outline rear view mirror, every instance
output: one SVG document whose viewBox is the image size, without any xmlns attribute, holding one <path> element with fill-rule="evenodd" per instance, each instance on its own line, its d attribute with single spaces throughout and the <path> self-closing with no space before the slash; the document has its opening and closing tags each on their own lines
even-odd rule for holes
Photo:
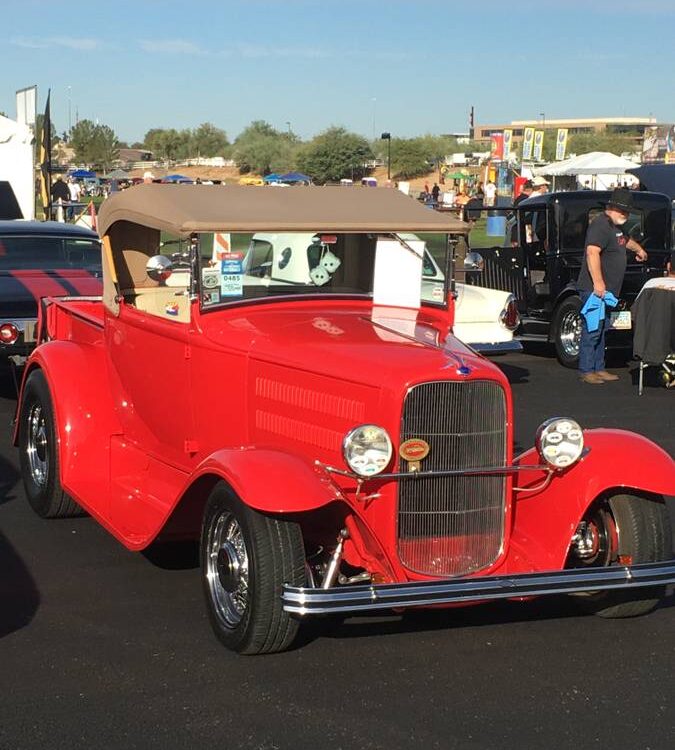
<svg viewBox="0 0 675 750">
<path fill-rule="evenodd" d="M 149 258 L 146 267 L 146 273 L 151 280 L 160 282 L 165 281 L 172 275 L 172 263 L 170 259 L 165 256 L 160 255 L 156 255 Z"/>
<path fill-rule="evenodd" d="M 483 270 L 484 266 L 484 260 L 480 253 L 474 251 L 470 251 L 466 256 L 464 260 L 464 266 L 465 270 Z"/>
</svg>

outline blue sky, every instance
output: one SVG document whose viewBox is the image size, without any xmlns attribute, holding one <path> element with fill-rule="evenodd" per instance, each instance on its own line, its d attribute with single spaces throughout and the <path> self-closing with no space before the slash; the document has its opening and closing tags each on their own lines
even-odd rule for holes
<svg viewBox="0 0 675 750">
<path fill-rule="evenodd" d="M 52 115 L 59 132 L 68 127 L 69 87 L 72 123 L 77 115 L 111 125 L 122 140 L 140 140 L 150 127 L 194 127 L 208 121 L 226 130 L 231 140 L 252 119 L 265 119 L 281 130 L 290 127 L 305 139 L 335 123 L 369 136 L 385 130 L 401 136 L 466 130 L 469 108 L 474 104 L 477 123 L 533 118 L 620 116 L 655 116 L 661 121 L 675 121 L 674 75 L 675 71 L 675 0 L 484 0 L 472 3 L 443 0 L 230 0 L 75 2 L 12 1 L 2 6 L 0 85 L 0 109 L 13 118 L 15 89 L 37 83 L 40 111 L 49 86 L 52 90 Z"/>
</svg>

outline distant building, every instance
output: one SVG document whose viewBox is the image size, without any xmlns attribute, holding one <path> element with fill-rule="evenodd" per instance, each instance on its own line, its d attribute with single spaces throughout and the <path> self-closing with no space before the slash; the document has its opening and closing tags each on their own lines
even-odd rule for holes
<svg viewBox="0 0 675 750">
<path fill-rule="evenodd" d="M 491 134 L 500 133 L 507 129 L 513 130 L 513 144 L 522 142 L 524 129 L 532 126 L 538 130 L 556 130 L 560 128 L 567 128 L 570 136 L 581 134 L 602 133 L 625 136 L 633 139 L 636 146 L 641 146 L 646 128 L 654 127 L 657 123 L 654 117 L 618 117 L 575 119 L 552 119 L 541 117 L 537 119 L 513 121 L 509 123 L 483 124 L 476 125 L 473 129 L 472 136 L 474 140 L 489 142 Z"/>
<path fill-rule="evenodd" d="M 153 154 L 150 150 L 131 148 L 119 148 L 119 165 L 123 168 L 127 167 L 137 162 L 146 161 L 153 161 Z"/>
</svg>

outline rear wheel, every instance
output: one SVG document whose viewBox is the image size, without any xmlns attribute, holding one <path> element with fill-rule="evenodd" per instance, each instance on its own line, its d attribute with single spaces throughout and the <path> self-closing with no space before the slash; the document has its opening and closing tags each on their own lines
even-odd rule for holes
<svg viewBox="0 0 675 750">
<path fill-rule="evenodd" d="M 557 308 L 552 323 L 552 338 L 558 360 L 564 367 L 578 368 L 579 350 L 582 324 L 580 312 L 582 307 L 580 297 L 572 296 L 565 299 Z"/>
<path fill-rule="evenodd" d="M 214 488 L 208 499 L 203 522 L 201 548 L 202 579 L 210 621 L 214 631 L 223 644 L 233 651 L 246 654 L 278 652 L 289 647 L 297 634 L 298 621 L 282 609 L 281 594 L 284 583 L 299 586 L 305 585 L 306 576 L 303 540 L 298 524 L 262 514 L 248 507 L 237 498 L 223 482 Z"/>
<path fill-rule="evenodd" d="M 29 376 L 24 387 L 19 420 L 19 448 L 21 472 L 27 499 L 34 511 L 43 518 L 62 518 L 80 515 L 84 512 L 61 487 L 59 476 L 59 457 L 54 415 L 50 391 L 45 378 L 41 370 L 34 370 Z"/>
<path fill-rule="evenodd" d="M 664 503 L 628 494 L 617 494 L 589 510 L 579 528 L 568 559 L 568 567 L 604 567 L 612 565 L 629 565 L 666 560 L 672 556 L 672 539 L 668 512 Z M 643 615 L 654 609 L 665 594 L 665 587 L 645 587 L 631 590 L 608 591 L 579 595 L 574 598 L 584 610 L 608 618 L 622 618 Z"/>
</svg>

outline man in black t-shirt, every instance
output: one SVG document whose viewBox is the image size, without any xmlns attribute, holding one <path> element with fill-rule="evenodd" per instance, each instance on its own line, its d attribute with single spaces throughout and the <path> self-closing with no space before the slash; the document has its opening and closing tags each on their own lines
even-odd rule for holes
<svg viewBox="0 0 675 750">
<path fill-rule="evenodd" d="M 625 235 L 623 229 L 633 205 L 631 192 L 624 188 L 618 188 L 613 191 L 603 214 L 599 215 L 589 226 L 585 241 L 586 253 L 578 281 L 582 306 L 593 293 L 602 299 L 608 291 L 619 298 L 627 263 L 626 250 L 634 252 L 638 261 L 646 261 L 647 254 L 640 244 Z M 590 331 L 583 315 L 579 359 L 580 378 L 584 383 L 597 384 L 618 380 L 618 376 L 607 372 L 605 368 L 605 335 L 610 310 L 606 307 L 606 314 L 595 331 Z"/>
</svg>

